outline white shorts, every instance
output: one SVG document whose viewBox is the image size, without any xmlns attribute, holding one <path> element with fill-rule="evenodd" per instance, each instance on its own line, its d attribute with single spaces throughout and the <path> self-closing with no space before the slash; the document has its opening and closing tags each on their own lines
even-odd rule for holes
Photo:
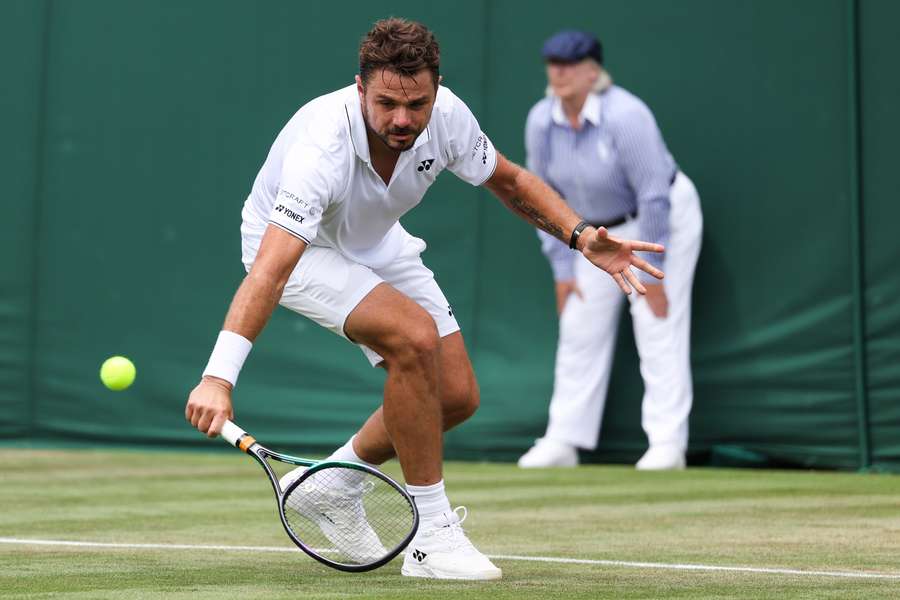
<svg viewBox="0 0 900 600">
<path fill-rule="evenodd" d="M 384 281 L 422 306 L 434 319 L 441 338 L 460 329 L 448 301 L 435 280 L 433 272 L 423 264 L 420 255 L 426 248 L 425 241 L 410 235 L 403 249 L 393 262 L 382 268 L 373 269 L 350 260 L 333 248 L 308 246 L 286 284 L 280 303 L 284 307 L 309 318 L 329 330 L 348 340 L 343 328 L 347 317 L 370 291 Z M 374 367 L 384 359 L 365 345 L 357 344 Z"/>
</svg>

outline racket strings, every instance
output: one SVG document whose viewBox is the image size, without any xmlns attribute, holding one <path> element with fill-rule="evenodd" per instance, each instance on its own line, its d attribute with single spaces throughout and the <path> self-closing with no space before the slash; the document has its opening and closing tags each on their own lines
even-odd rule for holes
<svg viewBox="0 0 900 600">
<path fill-rule="evenodd" d="M 334 562 L 352 565 L 373 564 L 393 553 L 406 539 L 414 525 L 413 511 L 406 497 L 386 481 L 371 473 L 347 467 L 333 466 L 316 471 L 295 487 L 284 498 L 285 517 L 291 531 L 310 550 Z"/>
</svg>

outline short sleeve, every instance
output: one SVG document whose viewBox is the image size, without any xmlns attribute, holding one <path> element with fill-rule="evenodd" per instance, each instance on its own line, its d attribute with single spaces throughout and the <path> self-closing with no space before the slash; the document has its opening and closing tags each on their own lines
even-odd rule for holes
<svg viewBox="0 0 900 600">
<path fill-rule="evenodd" d="M 450 153 L 451 159 L 447 168 L 461 179 L 475 186 L 480 186 L 492 176 L 497 164 L 497 152 L 487 136 L 481 129 L 475 117 L 464 102 L 450 92 L 450 110 L 447 116 L 450 144 Z"/>
<path fill-rule="evenodd" d="M 319 147 L 309 144 L 297 144 L 287 154 L 284 160 L 276 199 L 269 217 L 269 222 L 310 243 L 316 238 L 318 227 L 323 213 L 334 197 L 334 173 L 339 168 L 334 157 L 329 155 Z"/>
</svg>

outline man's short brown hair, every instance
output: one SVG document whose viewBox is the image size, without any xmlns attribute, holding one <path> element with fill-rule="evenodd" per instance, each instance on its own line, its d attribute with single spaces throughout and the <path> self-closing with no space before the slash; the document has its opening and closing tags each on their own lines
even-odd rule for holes
<svg viewBox="0 0 900 600">
<path fill-rule="evenodd" d="M 431 70 L 435 87 L 438 86 L 440 55 L 438 42 L 432 32 L 420 23 L 399 18 L 391 18 L 378 21 L 361 41 L 359 53 L 360 77 L 365 85 L 372 73 L 386 68 L 405 76 L 411 76 L 423 69 Z"/>
</svg>

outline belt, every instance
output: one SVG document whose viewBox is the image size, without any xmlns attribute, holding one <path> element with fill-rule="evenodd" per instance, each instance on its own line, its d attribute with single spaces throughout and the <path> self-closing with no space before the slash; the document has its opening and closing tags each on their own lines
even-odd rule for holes
<svg viewBox="0 0 900 600">
<path fill-rule="evenodd" d="M 629 220 L 636 218 L 638 214 L 638 210 L 635 210 L 618 218 L 607 221 L 591 222 L 590 224 L 596 228 L 603 227 L 609 228 L 618 226 Z M 670 178 L 670 186 L 673 185 L 680 171 L 676 168 Z"/>
<path fill-rule="evenodd" d="M 637 210 L 631 212 L 618 218 L 607 221 L 595 222 L 591 222 L 591 225 L 595 227 L 595 228 L 604 227 L 608 229 L 622 224 L 629 220 L 636 218 L 638 213 Z"/>
</svg>

